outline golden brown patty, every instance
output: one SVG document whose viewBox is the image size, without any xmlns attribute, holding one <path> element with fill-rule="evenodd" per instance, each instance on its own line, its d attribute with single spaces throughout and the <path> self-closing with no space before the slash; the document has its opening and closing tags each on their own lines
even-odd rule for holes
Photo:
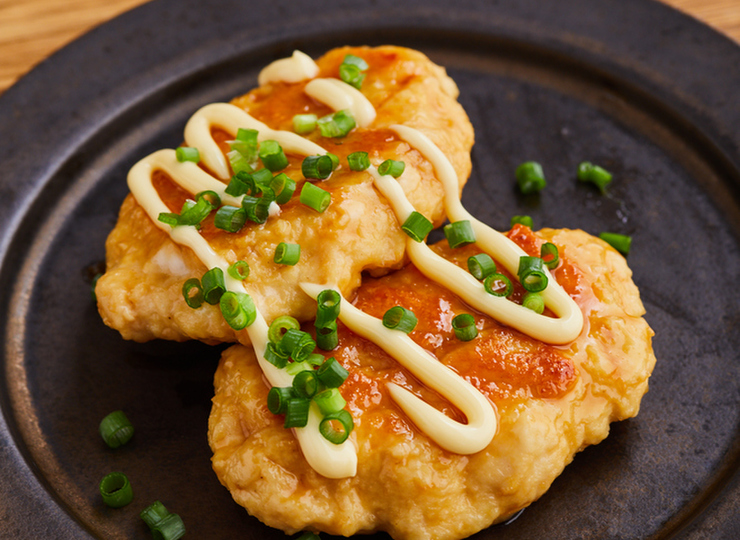
<svg viewBox="0 0 740 540">
<path fill-rule="evenodd" d="M 214 228 L 212 216 L 204 222 L 202 234 L 226 261 L 246 260 L 252 271 L 246 287 L 268 322 L 278 315 L 289 314 L 303 320 L 311 318 L 314 303 L 296 285 L 301 280 L 336 284 L 348 295 L 360 284 L 362 270 L 378 274 L 403 264 L 406 239 L 385 199 L 376 192 L 369 173 L 350 171 L 345 157 L 356 150 L 369 152 L 372 163 L 387 159 L 403 160 L 407 169 L 399 180 L 412 204 L 438 226 L 444 218 L 442 187 L 429 163 L 387 127 L 399 123 L 418 129 L 441 147 L 456 169 L 461 190 L 469 174 L 473 131 L 464 110 L 456 101 L 457 87 L 442 69 L 416 51 L 395 47 L 334 49 L 319 60 L 320 77 L 338 77 L 338 68 L 347 53 L 362 57 L 370 64 L 361 90 L 378 112 L 375 120 L 369 128 L 358 128 L 342 139 L 323 139 L 317 130 L 307 137 L 339 157 L 341 165 L 323 185 L 332 195 L 332 204 L 322 215 L 299 203 L 297 195 L 263 225 L 249 224 L 238 233 L 226 233 Z M 237 341 L 237 335 L 224 321 L 217 306 L 206 305 L 196 310 L 188 308 L 180 292 L 185 279 L 202 276 L 207 270 L 189 248 L 180 247 L 152 222 L 130 194 L 122 206 L 117 224 L 106 242 L 106 271 L 96 285 L 99 310 L 106 324 L 119 331 L 127 339 L 142 341 L 157 338 L 176 340 L 197 339 L 208 342 Z M 269 83 L 232 102 L 273 129 L 292 130 L 292 117 L 299 113 L 315 113 L 320 117 L 332 111 L 304 94 L 305 81 L 297 84 Z M 157 172 L 153 182 L 170 210 L 177 213 L 188 196 L 163 173 Z M 274 248 L 282 241 L 301 245 L 301 261 L 295 266 L 283 266 L 273 263 Z M 303 157 L 288 155 L 290 164 L 284 172 L 298 182 L 297 194 L 303 182 L 300 165 Z M 227 152 L 229 135 L 216 130 L 213 136 Z"/>
<path fill-rule="evenodd" d="M 225 351 L 215 377 L 216 392 L 208 429 L 214 470 L 239 504 L 265 523 L 289 533 L 308 529 L 343 535 L 382 530 L 399 539 L 461 539 L 503 519 L 539 498 L 578 451 L 607 437 L 610 422 L 636 415 L 655 361 L 651 345 L 652 331 L 642 317 L 644 309 L 624 258 L 602 241 L 578 230 L 543 230 L 534 235 L 528 228 L 516 226 L 508 235 L 531 255 L 538 255 L 540 244 L 547 240 L 559 246 L 562 262 L 552 274 L 583 310 L 586 321 L 581 335 L 567 347 L 548 346 L 475 313 L 479 336 L 465 344 L 455 338 L 450 321 L 457 314 L 471 311 L 462 301 L 409 266 L 386 277 L 367 280 L 358 291 L 354 304 L 377 317 L 396 303 L 413 310 L 420 320 L 411 337 L 480 390 L 493 402 L 499 418 L 499 431 L 486 449 L 468 457 L 444 451 L 416 428 L 392 401 L 383 383 L 390 380 L 409 389 L 454 417 L 458 412 L 422 385 L 379 348 L 340 325 L 340 345 L 332 353 L 351 373 L 341 389 L 356 424 L 354 435 L 358 450 L 357 476 L 343 479 L 326 479 L 309 468 L 292 433 L 282 427 L 282 417 L 271 414 L 266 407 L 267 387 L 250 347 L 235 346 Z M 444 242 L 434 249 L 463 266 L 476 247 L 450 250 Z"/>
</svg>

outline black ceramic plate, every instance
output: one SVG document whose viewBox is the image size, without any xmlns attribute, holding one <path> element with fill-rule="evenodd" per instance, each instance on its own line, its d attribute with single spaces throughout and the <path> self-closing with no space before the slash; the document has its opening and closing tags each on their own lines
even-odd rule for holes
<svg viewBox="0 0 740 540">
<path fill-rule="evenodd" d="M 352 1 L 294 2 L 160 0 L 129 13 L 88 34 L 38 67 L 0 99 L 0 232 L 0 325 L 4 334 L 0 383 L 0 537 L 16 539 L 148 538 L 139 510 L 157 498 L 184 518 L 190 539 L 283 538 L 234 504 L 211 470 L 206 434 L 213 375 L 220 350 L 195 343 L 127 343 L 101 323 L 88 290 L 92 269 L 104 259 L 104 243 L 126 191 L 125 174 L 132 163 L 152 150 L 179 144 L 186 118 L 202 104 L 235 96 L 253 87 L 261 66 L 298 48 L 314 56 L 336 45 L 393 43 L 418 48 L 443 65 L 460 85 L 462 102 L 475 125 L 474 171 L 463 198 L 470 211 L 502 230 L 512 214 L 531 214 L 537 226 L 582 228 L 595 234 L 605 230 L 634 235 L 629 260 L 655 332 L 656 368 L 639 417 L 615 425 L 607 441 L 580 453 L 546 495 L 513 523 L 480 532 L 479 538 L 739 538 L 740 294 L 739 290 L 740 156 L 740 48 L 700 24 L 661 5 L 647 1 L 535 0 L 401 2 L 380 0 L 361 6 Z M 135 502 L 120 511 L 104 508 L 96 491 L 100 478 L 112 469 L 126 472 L 135 486 Z M 123 408 L 138 428 L 128 446 L 108 451 L 96 433 L 102 415 Z M 532 159 L 543 163 L 550 185 L 538 198 L 521 198 L 513 188 L 512 173 L 518 162 Z M 615 179 L 606 196 L 575 180 L 576 165 L 587 158 L 613 171 Z"/>
</svg>

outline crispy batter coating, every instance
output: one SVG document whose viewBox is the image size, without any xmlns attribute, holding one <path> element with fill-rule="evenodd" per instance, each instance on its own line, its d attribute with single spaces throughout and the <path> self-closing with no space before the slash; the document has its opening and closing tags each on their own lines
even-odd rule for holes
<svg viewBox="0 0 740 540">
<path fill-rule="evenodd" d="M 326 479 L 309 468 L 291 432 L 282 428 L 282 417 L 270 414 L 265 404 L 268 390 L 250 347 L 235 346 L 225 351 L 215 377 L 216 394 L 208 427 L 214 470 L 238 503 L 263 522 L 291 533 L 306 529 L 344 535 L 383 530 L 398 540 L 461 539 L 504 519 L 539 498 L 578 451 L 607 437 L 610 423 L 636 415 L 655 361 L 651 344 L 652 331 L 642 317 L 644 309 L 624 258 L 602 241 L 578 230 L 543 230 L 535 234 L 523 227 L 515 227 L 508 235 L 530 254 L 537 254 L 545 239 L 559 246 L 563 261 L 553 274 L 582 309 L 587 322 L 581 335 L 566 348 L 545 345 L 476 313 L 479 336 L 469 343 L 457 341 L 450 325 L 453 315 L 471 310 L 447 290 L 423 277 L 413 266 L 363 284 L 354 303 L 376 317 L 396 303 L 414 310 L 420 323 L 410 336 L 492 399 L 499 417 L 500 429 L 487 449 L 469 457 L 443 451 L 414 426 L 390 399 L 383 382 L 390 380 L 410 389 L 451 416 L 459 415 L 450 405 L 424 387 L 379 348 L 340 326 L 340 346 L 331 352 L 351 373 L 341 389 L 356 424 L 353 436 L 358 448 L 358 472 L 354 478 Z M 434 248 L 461 266 L 476 251 L 473 246 L 452 251 L 444 243 Z"/>
<path fill-rule="evenodd" d="M 429 163 L 387 128 L 393 124 L 403 124 L 419 129 L 443 149 L 457 171 L 461 190 L 470 172 L 470 152 L 473 142 L 473 130 L 464 111 L 456 100 L 458 89 L 443 69 L 416 51 L 390 46 L 376 48 L 345 48 L 333 50 L 317 61 L 321 71 L 318 77 L 338 77 L 338 68 L 347 53 L 362 57 L 370 64 L 361 90 L 377 110 L 377 118 L 369 128 L 359 128 L 343 139 L 323 139 L 317 131 L 307 137 L 338 156 L 342 164 L 322 186 L 332 193 L 332 204 L 322 215 L 299 203 L 297 195 L 263 225 L 249 224 L 236 234 L 215 230 L 211 216 L 204 223 L 202 234 L 227 261 L 246 260 L 252 269 L 247 288 L 268 322 L 278 315 L 289 314 L 303 320 L 311 318 L 314 304 L 296 285 L 300 280 L 335 283 L 348 295 L 360 284 L 362 271 L 379 274 L 403 264 L 406 240 L 391 209 L 374 188 L 369 173 L 349 171 L 345 156 L 354 151 L 368 151 L 373 164 L 386 159 L 404 160 L 407 168 L 399 180 L 412 204 L 438 226 L 444 218 L 442 187 Z M 196 310 L 188 308 L 180 292 L 185 279 L 202 276 L 207 270 L 188 248 L 178 246 L 152 222 L 130 194 L 121 207 L 118 223 L 106 242 L 106 271 L 96 285 L 99 310 L 105 323 L 128 339 L 143 341 L 158 338 L 177 340 L 198 339 L 209 343 L 247 340 L 245 331 L 237 335 L 224 321 L 217 306 L 205 305 Z M 314 112 L 320 117 L 332 111 L 307 97 L 303 91 L 306 81 L 294 84 L 276 83 L 263 86 L 232 102 L 274 129 L 291 130 L 293 115 Z M 179 212 L 187 194 L 174 185 L 163 172 L 155 173 L 155 185 L 171 211 Z M 279 266 L 272 261 L 275 248 L 282 241 L 301 244 L 301 261 L 295 266 Z M 304 179 L 300 171 L 301 156 L 289 155 L 290 165 L 284 172 L 298 182 L 297 194 Z M 214 136 L 228 152 L 226 133 L 214 131 Z"/>
</svg>

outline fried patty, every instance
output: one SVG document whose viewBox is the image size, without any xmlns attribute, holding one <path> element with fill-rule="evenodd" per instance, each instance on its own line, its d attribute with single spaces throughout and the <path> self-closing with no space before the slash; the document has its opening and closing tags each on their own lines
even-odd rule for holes
<svg viewBox="0 0 740 540">
<path fill-rule="evenodd" d="M 420 322 L 409 336 L 479 389 L 494 404 L 500 428 L 487 449 L 472 455 L 458 455 L 443 450 L 415 427 L 391 399 L 384 384 L 390 380 L 412 391 L 457 420 L 461 416 L 451 405 L 424 386 L 376 345 L 359 337 L 340 324 L 340 345 L 325 356 L 333 356 L 351 373 L 340 389 L 355 422 L 354 438 L 358 451 L 357 476 L 341 479 L 325 479 L 310 468 L 290 430 L 283 429 L 283 417 L 271 414 L 265 405 L 268 389 L 251 348 L 239 345 L 226 349 L 215 376 L 215 395 L 208 428 L 214 471 L 236 501 L 264 523 L 290 534 L 305 529 L 342 535 L 385 530 L 396 540 L 461 539 L 502 520 L 539 498 L 578 451 L 607 437 L 610 423 L 636 415 L 655 361 L 651 344 L 652 331 L 642 316 L 645 312 L 625 259 L 603 241 L 578 230 L 543 230 L 536 233 L 518 225 L 508 235 L 533 257 L 545 240 L 559 246 L 562 262 L 552 274 L 583 311 L 586 323 L 580 336 L 567 347 L 545 345 L 471 310 L 458 297 L 426 278 L 411 265 L 385 277 L 365 280 L 353 303 L 376 317 L 397 303 L 415 312 Z M 464 343 L 456 339 L 450 322 L 456 313 L 473 313 L 480 335 Z M 478 250 L 473 246 L 451 250 L 444 241 L 433 248 L 461 266 Z M 518 284 L 512 299 L 522 297 Z"/>
<path fill-rule="evenodd" d="M 369 173 L 350 171 L 345 157 L 353 151 L 367 151 L 373 163 L 388 159 L 405 161 L 405 171 L 399 181 L 412 204 L 438 226 L 444 218 L 443 191 L 431 165 L 387 127 L 396 123 L 419 129 L 444 151 L 456 169 L 461 191 L 471 169 L 472 126 L 457 99 L 458 89 L 442 68 L 417 51 L 388 46 L 375 48 L 344 48 L 333 50 L 317 61 L 321 77 L 338 77 L 338 69 L 347 53 L 364 58 L 369 66 L 361 90 L 375 108 L 378 116 L 368 128 L 357 128 L 342 139 L 324 139 L 317 130 L 306 137 L 340 158 L 340 167 L 321 185 L 331 193 L 332 203 L 324 213 L 318 213 L 299 203 L 297 195 L 304 180 L 300 166 L 303 156 L 288 155 L 290 165 L 283 172 L 298 182 L 296 195 L 263 225 L 249 224 L 238 233 L 227 233 L 214 228 L 212 216 L 203 223 L 202 233 L 218 254 L 231 263 L 241 259 L 247 261 L 252 271 L 246 285 L 258 308 L 269 322 L 277 315 L 289 314 L 303 321 L 311 317 L 314 302 L 298 288 L 299 281 L 334 283 L 347 295 L 359 286 L 363 270 L 378 275 L 404 264 L 406 238 L 386 200 L 376 192 Z M 181 290 L 185 279 L 201 276 L 208 270 L 187 247 L 179 246 L 152 222 L 130 193 L 121 206 L 117 224 L 106 241 L 106 271 L 96 284 L 99 312 L 107 325 L 119 331 L 124 338 L 139 341 L 160 338 L 179 341 L 196 339 L 210 343 L 237 341 L 237 336 L 223 319 L 217 306 L 205 305 L 195 311 L 186 305 Z M 314 113 L 321 117 L 333 111 L 308 97 L 303 90 L 307 81 L 296 83 L 270 83 L 232 101 L 272 129 L 291 130 L 294 114 Z M 154 184 L 172 212 L 178 212 L 189 195 L 173 183 L 164 172 L 155 173 Z M 301 260 L 293 267 L 273 263 L 274 250 L 281 241 L 301 245 Z M 215 129 L 213 136 L 227 153 L 229 135 Z"/>
</svg>

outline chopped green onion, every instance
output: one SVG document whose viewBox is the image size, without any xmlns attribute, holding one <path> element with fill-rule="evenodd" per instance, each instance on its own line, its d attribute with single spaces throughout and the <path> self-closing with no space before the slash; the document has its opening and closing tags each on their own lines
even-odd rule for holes
<svg viewBox="0 0 740 540">
<path fill-rule="evenodd" d="M 259 191 L 263 191 L 270 183 L 273 177 L 272 172 L 266 168 L 262 168 L 252 173 L 252 177 L 254 180 L 256 189 Z"/>
<path fill-rule="evenodd" d="M 251 297 L 245 293 L 231 291 L 227 291 L 221 296 L 220 303 L 220 308 L 224 318 L 231 328 L 235 330 L 241 330 L 250 325 L 256 320 L 256 308 Z"/>
<path fill-rule="evenodd" d="M 594 183 L 604 194 L 607 185 L 612 181 L 612 174 L 600 167 L 589 162 L 583 162 L 578 165 L 577 174 L 577 178 L 581 181 Z"/>
<path fill-rule="evenodd" d="M 484 282 L 484 289 L 491 295 L 499 297 L 507 297 L 513 292 L 513 286 L 508 277 L 500 273 L 494 273 L 487 277 Z"/>
<path fill-rule="evenodd" d="M 397 161 L 389 159 L 381 163 L 378 167 L 378 173 L 384 176 L 389 175 L 397 179 L 403 172 L 405 168 L 405 163 L 402 161 Z"/>
<path fill-rule="evenodd" d="M 312 369 L 309 368 L 309 370 L 300 372 L 296 374 L 293 380 L 293 389 L 297 396 L 311 399 L 319 390 L 319 381 L 316 372 Z"/>
<path fill-rule="evenodd" d="M 518 272 L 519 281 L 525 289 L 530 292 L 540 292 L 546 288 L 548 284 L 548 278 L 543 267 L 544 263 L 542 259 L 538 257 L 522 256 L 520 258 Z"/>
<path fill-rule="evenodd" d="M 546 266 L 550 269 L 554 269 L 558 266 L 559 260 L 559 252 L 557 246 L 549 242 L 547 242 L 541 246 L 540 255 Z"/>
<path fill-rule="evenodd" d="M 452 327 L 457 338 L 461 341 L 469 341 L 473 339 L 479 334 L 476 326 L 474 317 L 466 313 L 455 316 L 452 320 Z"/>
<path fill-rule="evenodd" d="M 247 129 L 239 128 L 236 135 L 236 140 L 229 143 L 232 150 L 236 151 L 243 155 L 252 165 L 256 162 L 258 149 L 258 131 L 253 129 Z"/>
<path fill-rule="evenodd" d="M 434 227 L 431 221 L 430 221 L 422 214 L 416 211 L 412 211 L 412 212 L 402 225 L 401 228 L 410 238 L 417 242 L 422 242 Z"/>
<path fill-rule="evenodd" d="M 223 271 L 218 267 L 214 267 L 204 274 L 201 280 L 201 284 L 203 291 L 204 300 L 208 303 L 212 305 L 218 304 L 222 295 L 226 290 Z"/>
<path fill-rule="evenodd" d="M 311 366 L 318 366 L 322 365 L 326 358 L 321 354 L 315 353 L 311 353 L 308 357 L 304 362 Z"/>
<path fill-rule="evenodd" d="M 276 248 L 274 256 L 274 262 L 278 264 L 291 265 L 295 265 L 299 261 L 300 255 L 300 244 L 292 244 L 281 242 Z"/>
<path fill-rule="evenodd" d="M 285 428 L 304 427 L 307 425 L 310 403 L 311 403 L 310 399 L 296 397 L 288 400 L 286 406 L 284 425 Z"/>
<path fill-rule="evenodd" d="M 341 110 L 318 119 L 317 124 L 322 136 L 328 138 L 337 138 L 346 136 L 356 125 L 355 120 L 349 110 Z"/>
<path fill-rule="evenodd" d="M 272 178 L 269 185 L 276 197 L 275 202 L 281 205 L 284 204 L 290 200 L 294 193 L 296 188 L 296 182 L 284 173 L 280 173 Z"/>
<path fill-rule="evenodd" d="M 176 157 L 179 162 L 188 162 L 199 163 L 200 157 L 198 149 L 193 147 L 181 147 L 176 148 Z"/>
<path fill-rule="evenodd" d="M 267 406 L 269 411 L 274 414 L 284 414 L 287 409 L 287 403 L 289 399 L 296 397 L 292 387 L 273 387 L 268 391 L 267 402 Z"/>
<path fill-rule="evenodd" d="M 348 378 L 349 373 L 334 357 L 330 357 L 320 366 L 316 372 L 318 379 L 328 388 L 337 388 Z"/>
<path fill-rule="evenodd" d="M 119 410 L 111 413 L 104 417 L 99 426 L 99 431 L 101 436 L 110 448 L 117 448 L 127 443 L 132 437 L 134 433 L 134 428 L 124 413 Z"/>
<path fill-rule="evenodd" d="M 269 207 L 272 201 L 271 199 L 265 199 L 261 197 L 256 197 L 245 195 L 242 200 L 242 207 L 245 212 L 246 218 L 255 223 L 261 224 L 266 222 L 266 221 L 269 216 Z"/>
<path fill-rule="evenodd" d="M 317 115 L 313 114 L 297 114 L 292 118 L 294 131 L 299 134 L 304 134 L 312 132 L 316 128 L 317 122 Z"/>
<path fill-rule="evenodd" d="M 418 321 L 417 318 L 413 312 L 401 306 L 394 306 L 385 313 L 382 320 L 383 324 L 386 328 L 398 330 L 408 334 L 414 329 Z"/>
<path fill-rule="evenodd" d="M 204 301 L 203 290 L 200 281 L 196 278 L 190 278 L 183 283 L 182 293 L 185 300 L 189 307 L 196 309 L 200 307 Z"/>
<path fill-rule="evenodd" d="M 302 163 L 302 172 L 305 178 L 310 179 L 325 179 L 329 177 L 333 170 L 333 163 L 330 157 L 326 155 L 313 155 L 305 157 Z"/>
<path fill-rule="evenodd" d="M 448 224 L 442 229 L 445 235 L 451 248 L 455 248 L 476 242 L 475 234 L 472 228 L 471 222 L 467 220 L 463 220 Z"/>
<path fill-rule="evenodd" d="M 215 191 L 209 190 L 205 190 L 196 194 L 196 200 L 200 200 L 202 198 L 206 200 L 213 208 L 218 208 L 221 204 L 221 199 L 219 195 Z"/>
<path fill-rule="evenodd" d="M 133 499 L 133 489 L 126 475 L 120 472 L 112 472 L 105 476 L 101 481 L 99 485 L 99 491 L 105 504 L 110 507 L 115 508 L 120 508 L 129 504 Z"/>
<path fill-rule="evenodd" d="M 340 165 L 340 161 L 338 157 L 334 154 L 329 152 L 327 152 L 327 156 L 332 160 L 332 171 L 336 170 L 339 165 Z"/>
<path fill-rule="evenodd" d="M 265 140 L 260 144 L 259 153 L 259 157 L 265 168 L 272 172 L 277 172 L 288 166 L 288 160 L 282 148 L 278 142 L 274 140 Z"/>
<path fill-rule="evenodd" d="M 511 218 L 510 227 L 514 227 L 514 225 L 519 224 L 533 229 L 533 220 L 531 216 L 525 215 L 516 215 Z"/>
<path fill-rule="evenodd" d="M 318 405 L 320 412 L 324 415 L 336 412 L 343 409 L 347 403 L 337 388 L 329 388 L 317 393 L 314 397 L 314 402 Z"/>
<path fill-rule="evenodd" d="M 243 260 L 239 260 L 230 265 L 227 271 L 229 275 L 233 278 L 238 280 L 243 281 L 247 279 L 250 273 L 250 268 L 247 262 Z"/>
<path fill-rule="evenodd" d="M 228 194 L 237 197 L 247 194 L 253 193 L 255 190 L 255 183 L 251 174 L 245 171 L 239 171 L 233 175 L 224 191 Z"/>
<path fill-rule="evenodd" d="M 163 212 L 158 215 L 158 221 L 162 222 L 173 227 L 178 225 L 179 218 L 179 214 L 170 212 Z"/>
<path fill-rule="evenodd" d="M 339 76 L 341 80 L 359 90 L 360 89 L 365 78 L 365 74 L 363 74 L 358 66 L 353 64 L 344 63 L 339 66 Z"/>
<path fill-rule="evenodd" d="M 279 348 L 275 343 L 270 342 L 267 345 L 264 355 L 264 359 L 275 366 L 280 369 L 284 368 L 287 364 L 290 357 L 288 353 Z"/>
<path fill-rule="evenodd" d="M 206 197 L 200 197 L 194 204 L 190 201 L 188 201 L 184 204 L 178 219 L 178 225 L 184 225 L 195 226 L 200 224 L 210 213 L 215 208 Z"/>
<path fill-rule="evenodd" d="M 603 232 L 598 236 L 603 240 L 609 244 L 615 249 L 624 255 L 628 255 L 630 251 L 632 239 L 630 236 L 607 232 Z"/>
<path fill-rule="evenodd" d="M 488 276 L 496 272 L 496 265 L 492 258 L 487 253 L 481 253 L 474 256 L 472 256 L 467 260 L 467 264 L 469 271 L 476 279 L 481 280 L 485 279 Z"/>
<path fill-rule="evenodd" d="M 347 54 L 343 60 L 343 64 L 355 65 L 362 71 L 368 70 L 369 66 L 366 61 L 362 58 L 355 55 Z"/>
<path fill-rule="evenodd" d="M 153 538 L 156 540 L 176 540 L 182 538 L 186 531 L 184 524 L 179 515 L 172 513 L 170 513 L 156 524 L 151 530 Z"/>
<path fill-rule="evenodd" d="M 303 371 L 313 371 L 313 366 L 309 364 L 305 360 L 300 362 L 293 362 L 289 363 L 285 366 L 285 370 L 289 375 L 294 376 Z"/>
<path fill-rule="evenodd" d="M 243 154 L 235 150 L 231 150 L 226 154 L 232 169 L 233 174 L 237 174 L 241 172 L 250 173 L 253 171 L 253 167 L 247 159 Z"/>
<path fill-rule="evenodd" d="M 286 332 L 291 329 L 296 330 L 300 330 L 300 323 L 294 318 L 290 316 L 285 315 L 275 318 L 270 325 L 268 332 L 268 338 L 270 342 L 278 344 L 282 340 Z"/>
<path fill-rule="evenodd" d="M 327 209 L 331 202 L 331 194 L 327 191 L 309 182 L 305 182 L 302 187 L 299 199 L 301 203 L 318 212 L 323 213 Z"/>
<path fill-rule="evenodd" d="M 140 515 L 141 519 L 145 522 L 150 529 L 152 528 L 163 519 L 170 514 L 164 505 L 159 501 L 155 501 L 141 512 Z"/>
<path fill-rule="evenodd" d="M 544 301 L 542 297 L 539 293 L 533 292 L 529 292 L 523 297 L 522 304 L 525 307 L 541 315 L 544 311 L 545 305 Z"/>
<path fill-rule="evenodd" d="M 316 342 L 318 347 L 323 350 L 328 351 L 332 350 L 338 346 L 338 333 L 336 321 L 331 321 L 322 326 L 316 326 Z"/>
<path fill-rule="evenodd" d="M 354 427 L 352 416 L 348 411 L 343 409 L 339 411 L 325 415 L 319 425 L 319 431 L 328 441 L 334 444 L 342 444 L 349 436 Z"/>
<path fill-rule="evenodd" d="M 546 186 L 546 182 L 541 164 L 533 161 L 521 163 L 516 169 L 515 174 L 520 191 L 524 194 L 532 194 L 540 191 Z"/>
<path fill-rule="evenodd" d="M 341 307 L 341 296 L 336 290 L 330 289 L 323 289 L 317 296 L 317 311 L 315 323 L 315 326 L 322 327 L 336 320 L 339 315 Z"/>
<path fill-rule="evenodd" d="M 368 152 L 359 151 L 351 153 L 347 156 L 347 160 L 350 168 L 353 171 L 363 171 L 369 168 L 370 164 Z"/>
<path fill-rule="evenodd" d="M 278 343 L 279 349 L 289 354 L 292 359 L 297 362 L 301 362 L 306 360 L 316 347 L 316 344 L 308 333 L 295 329 L 289 328 Z"/>
<path fill-rule="evenodd" d="M 239 232 L 243 227 L 247 218 L 246 209 L 225 205 L 218 209 L 214 217 L 214 224 L 216 228 L 232 233 Z"/>
</svg>

